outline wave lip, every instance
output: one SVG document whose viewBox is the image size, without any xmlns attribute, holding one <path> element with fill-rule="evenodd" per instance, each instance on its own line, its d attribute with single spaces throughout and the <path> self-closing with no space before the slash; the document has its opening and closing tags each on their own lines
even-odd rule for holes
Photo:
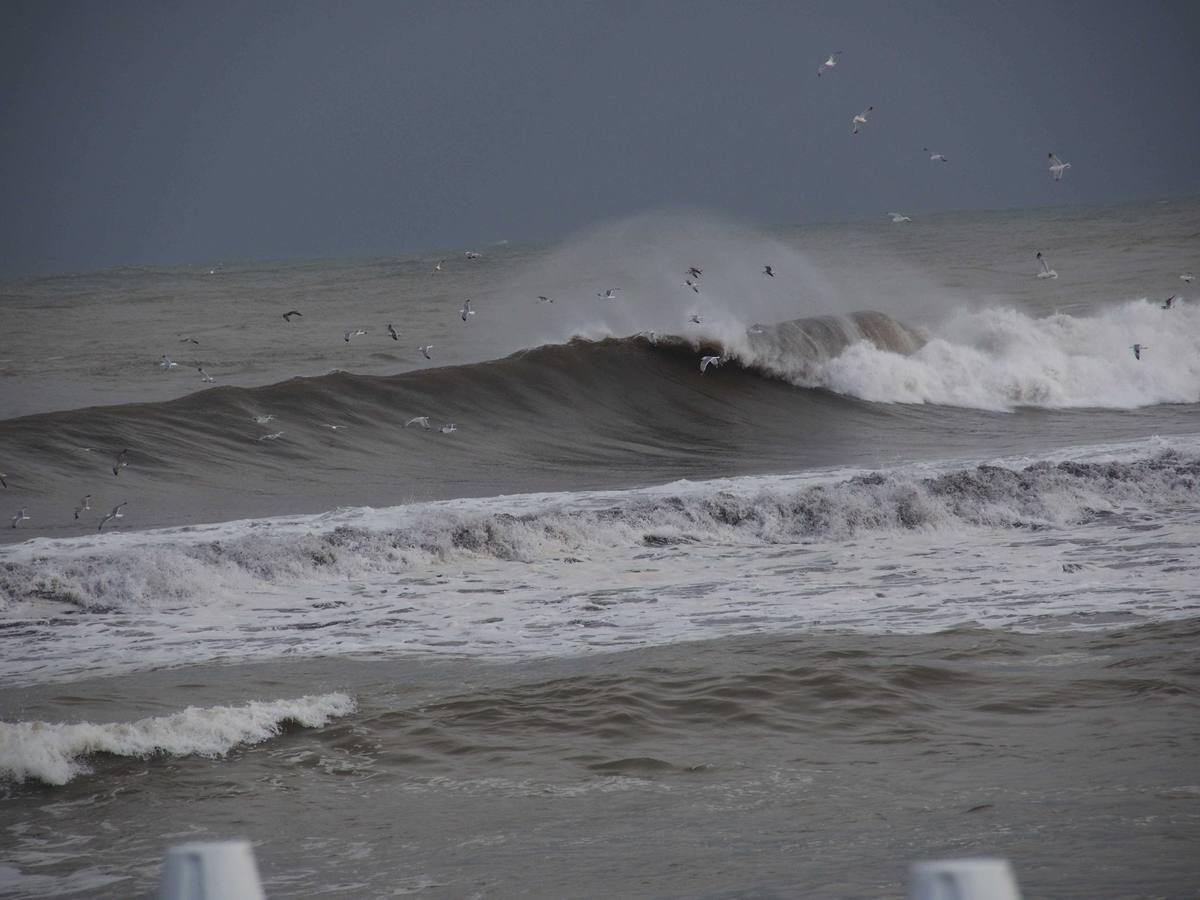
<svg viewBox="0 0 1200 900">
<path fill-rule="evenodd" d="M 190 707 L 169 716 L 147 718 L 127 723 L 62 723 L 30 722 L 0 723 L 0 778 L 20 782 L 33 778 L 52 785 L 62 785 L 91 770 L 82 759 L 97 753 L 128 757 L 146 757 L 154 755 L 221 757 L 240 744 L 258 744 L 277 736 L 288 722 L 316 728 L 356 710 L 355 700 L 342 692 L 273 701 L 252 701 L 243 706 Z"/>
</svg>

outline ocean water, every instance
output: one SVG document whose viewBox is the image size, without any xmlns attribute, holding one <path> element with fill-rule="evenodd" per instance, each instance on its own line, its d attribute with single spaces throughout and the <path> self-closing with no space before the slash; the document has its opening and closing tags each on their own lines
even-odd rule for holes
<svg viewBox="0 0 1200 900">
<path fill-rule="evenodd" d="M 415 259 L 224 263 L 36 278 L 0 285 L 0 469 L 7 482 L 0 554 L 0 896 L 152 897 L 164 849 L 180 840 L 249 837 L 271 897 L 901 897 L 910 861 L 934 856 L 1007 855 L 1029 897 L 1193 897 L 1200 870 L 1200 296 L 1178 275 L 1200 268 L 1200 201 L 1182 200 L 1093 209 L 941 214 L 911 221 L 761 229 L 696 210 L 644 214 L 550 245 L 478 247 Z M 1059 276 L 1037 279 L 1039 250 Z"/>
</svg>

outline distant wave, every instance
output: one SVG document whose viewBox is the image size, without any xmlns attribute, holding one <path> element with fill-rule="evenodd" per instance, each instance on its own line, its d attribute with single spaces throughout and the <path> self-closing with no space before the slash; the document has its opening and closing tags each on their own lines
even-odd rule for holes
<svg viewBox="0 0 1200 900">
<path fill-rule="evenodd" d="M 278 735 L 287 723 L 308 727 L 319 727 L 356 709 L 355 701 L 345 694 L 334 693 L 267 702 L 253 701 L 243 706 L 189 707 L 176 714 L 128 722 L 100 723 L 0 722 L 0 778 L 21 782 L 31 778 L 58 786 L 90 771 L 85 759 L 98 754 L 128 757 L 147 757 L 155 755 L 221 757 L 238 745 L 260 743 Z"/>
<path fill-rule="evenodd" d="M 746 544 L 786 543 L 815 538 L 847 538 L 861 532 L 983 528 L 1039 528 L 1078 523 L 1128 507 L 1149 510 L 1195 500 L 1200 478 L 1200 455 L 1169 450 L 1120 462 L 1041 462 L 1018 470 L 988 464 L 931 476 L 904 470 L 855 476 L 835 483 L 789 487 L 771 478 L 747 493 L 702 483 L 677 491 L 615 493 L 607 504 L 544 501 L 527 513 L 500 512 L 493 501 L 433 504 L 341 515 L 334 526 L 324 517 L 304 517 L 266 529 L 262 523 L 230 523 L 217 540 L 186 529 L 127 535 L 97 553 L 89 539 L 55 542 L 56 555 L 45 555 L 35 547 L 10 553 L 0 570 L 0 609 L 48 601 L 98 611 L 162 608 L 220 597 L 237 598 L 256 586 L 347 578 L 469 556 L 525 561 L 552 559 L 607 546 L 682 544 L 699 540 Z"/>
</svg>

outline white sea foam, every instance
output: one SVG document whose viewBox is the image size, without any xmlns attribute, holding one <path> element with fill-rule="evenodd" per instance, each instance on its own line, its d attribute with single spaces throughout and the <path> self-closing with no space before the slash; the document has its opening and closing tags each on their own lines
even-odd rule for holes
<svg viewBox="0 0 1200 900">
<path fill-rule="evenodd" d="M 89 770 L 85 758 L 100 753 L 126 757 L 146 757 L 154 755 L 221 757 L 239 745 L 260 743 L 278 735 L 285 724 L 291 722 L 307 727 L 317 727 L 354 711 L 356 702 L 345 694 L 333 693 L 287 700 L 253 701 L 243 706 L 189 707 L 173 715 L 116 723 L 95 723 L 0 722 L 0 778 L 21 781 L 35 779 L 58 786 Z"/>
<path fill-rule="evenodd" d="M 15 682 L 52 680 L 221 659 L 253 659 L 289 654 L 373 652 L 452 653 L 508 658 L 579 653 L 780 628 L 827 628 L 921 632 L 971 623 L 1013 628 L 1084 627 L 1125 615 L 1154 619 L 1197 614 L 1200 559 L 1196 555 L 1200 437 L 1067 451 L 992 465 L 924 463 L 883 472 L 836 471 L 670 484 L 643 490 L 479 498 L 383 509 L 338 509 L 325 514 L 68 540 L 38 540 L 0 550 L 6 648 L 0 675 Z M 146 592 L 144 579 L 129 577 L 130 594 L 121 594 L 122 575 L 169 556 L 189 561 L 174 566 L 190 580 L 173 586 L 167 601 Z M 85 593 L 93 571 L 109 572 L 103 599 Z M 87 613 L 61 616 L 64 603 Z"/>
<path fill-rule="evenodd" d="M 800 385 L 821 387 L 874 402 L 924 403 L 997 410 L 1026 406 L 1053 408 L 1133 408 L 1158 404 L 1200 402 L 1200 303 L 1188 303 L 1166 312 L 1159 304 L 1141 300 L 1117 305 L 1090 316 L 1053 315 L 1040 318 L 1006 307 L 960 313 L 927 329 L 929 341 L 915 353 L 907 355 L 879 349 L 868 340 L 858 340 L 832 359 L 815 363 L 796 359 L 791 367 L 777 359 L 761 361 L 752 350 L 739 349 L 739 359 L 752 364 L 766 363 L 780 375 Z M 1150 347 L 1138 361 L 1129 348 L 1134 342 Z"/>
</svg>

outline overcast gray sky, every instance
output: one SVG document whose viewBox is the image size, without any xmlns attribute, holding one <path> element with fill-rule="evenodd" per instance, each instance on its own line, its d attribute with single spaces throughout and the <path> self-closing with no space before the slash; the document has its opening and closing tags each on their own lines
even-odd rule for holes
<svg viewBox="0 0 1200 900">
<path fill-rule="evenodd" d="M 110 265 L 260 258 L 395 254 L 496 241 L 553 238 L 597 221 L 668 204 L 698 204 L 762 223 L 795 223 L 903 211 L 1086 203 L 1200 193 L 1200 3 L 1196 2 L 709 2 L 220 2 L 35 2 L 5 2 L 0 41 L 0 273 L 78 270 Z M 1074 165 L 1062 183 L 1053 184 L 1044 165 L 1051 149 Z M 851 136 L 849 120 L 869 104 L 877 108 L 863 134 Z M 818 80 L 815 69 L 831 50 L 845 51 L 836 70 Z M 923 145 L 948 155 L 947 166 L 927 161 Z"/>
</svg>

